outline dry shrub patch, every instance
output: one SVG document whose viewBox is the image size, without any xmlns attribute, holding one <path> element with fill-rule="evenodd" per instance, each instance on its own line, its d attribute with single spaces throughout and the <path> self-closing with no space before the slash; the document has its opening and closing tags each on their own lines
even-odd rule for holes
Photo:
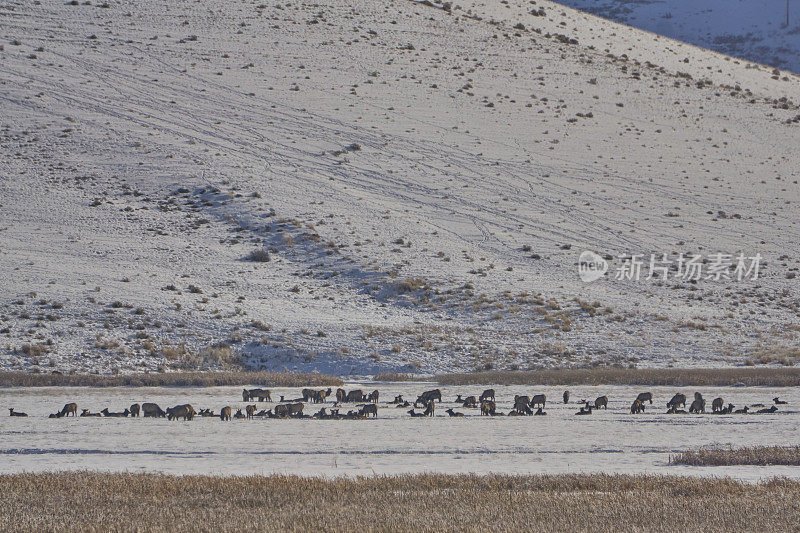
<svg viewBox="0 0 800 533">
<path fill-rule="evenodd" d="M 55 374 L 12 372 L 0 372 L 0 386 L 18 386 L 25 387 L 48 386 L 82 386 L 105 387 L 128 386 L 187 386 L 191 387 L 208 386 L 234 386 L 257 385 L 277 387 L 318 386 L 339 386 L 343 384 L 341 379 L 329 375 L 309 373 L 277 373 L 261 371 L 255 372 L 239 371 L 241 372 L 185 372 L 112 375 L 82 374 Z"/>
<path fill-rule="evenodd" d="M 766 466 L 771 465 L 794 466 L 800 466 L 800 446 L 754 446 L 752 447 L 728 448 L 717 449 L 711 448 L 700 449 L 696 451 L 685 451 L 671 458 L 671 464 L 698 466 L 717 466 L 750 465 Z"/>
<path fill-rule="evenodd" d="M 214 477 L 149 474 L 114 474 L 79 472 L 11 475 L 0 476 L 0 521 L 7 530 L 222 531 L 513 531 L 755 531 L 796 530 L 800 525 L 800 513 L 796 512 L 800 483 L 786 480 L 776 480 L 750 485 L 731 480 L 654 476 L 571 475 L 539 476 L 414 475 L 331 480 L 285 476 Z"/>
<path fill-rule="evenodd" d="M 373 381 L 380 382 L 394 382 L 415 381 L 420 380 L 419 376 L 411 374 L 392 372 L 384 372 L 376 374 L 373 378 Z"/>
<path fill-rule="evenodd" d="M 562 369 L 519 371 L 493 371 L 438 375 L 434 379 L 443 385 L 495 384 L 500 385 L 639 385 L 662 386 L 732 386 L 738 384 L 749 386 L 765 386 L 784 387 L 800 385 L 800 368 L 739 368 L 717 369 L 648 369 L 604 368 L 588 369 Z"/>
</svg>

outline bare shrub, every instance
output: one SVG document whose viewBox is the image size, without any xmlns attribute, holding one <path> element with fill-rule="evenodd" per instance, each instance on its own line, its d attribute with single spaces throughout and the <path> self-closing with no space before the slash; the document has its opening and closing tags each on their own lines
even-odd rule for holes
<svg viewBox="0 0 800 533">
<path fill-rule="evenodd" d="M 264 248 L 251 251 L 246 258 L 246 260 L 256 262 L 268 262 L 272 259 L 268 250 Z"/>
</svg>

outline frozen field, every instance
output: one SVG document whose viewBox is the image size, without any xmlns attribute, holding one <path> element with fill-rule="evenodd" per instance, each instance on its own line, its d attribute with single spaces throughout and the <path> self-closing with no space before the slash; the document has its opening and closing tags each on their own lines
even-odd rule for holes
<svg viewBox="0 0 800 533">
<path fill-rule="evenodd" d="M 385 404 L 398 393 L 411 400 L 419 393 L 436 386 L 429 383 L 395 384 L 354 383 L 344 388 L 380 389 L 381 399 L 378 419 L 350 421 L 288 420 L 236 420 L 224 423 L 217 418 L 197 418 L 190 422 L 171 422 L 161 419 L 46 418 L 69 401 L 76 401 L 80 409 L 120 411 L 134 402 L 154 401 L 163 407 L 189 402 L 197 408 L 244 407 L 238 387 L 201 388 L 23 389 L 0 389 L 0 405 L 29 413 L 29 418 L 0 417 L 0 472 L 85 469 L 112 471 L 158 471 L 179 474 L 213 474 L 232 475 L 277 473 L 325 476 L 421 472 L 464 473 L 552 473 L 575 472 L 664 473 L 699 475 L 726 475 L 749 480 L 778 475 L 800 478 L 800 467 L 724 467 L 704 468 L 667 466 L 670 454 L 707 445 L 797 444 L 799 392 L 794 389 L 756 388 L 707 388 L 700 390 L 709 402 L 718 395 L 739 407 L 756 403 L 770 404 L 776 395 L 789 402 L 778 413 L 767 415 L 664 415 L 664 404 L 678 390 L 691 397 L 694 388 L 651 388 L 655 403 L 641 416 L 628 415 L 629 404 L 641 389 L 628 387 L 575 387 L 569 406 L 561 404 L 561 388 L 496 387 L 499 411 L 509 412 L 514 394 L 546 393 L 549 400 L 546 417 L 480 417 L 478 410 L 464 409 L 466 418 L 449 418 L 444 411 L 458 394 L 479 394 L 484 387 L 442 387 L 444 398 L 433 419 L 411 419 L 404 410 Z M 576 418 L 577 402 L 603 394 L 610 396 L 609 410 Z M 300 389 L 273 389 L 273 396 L 298 397 Z M 306 413 L 317 412 L 318 406 L 306 405 Z"/>
</svg>

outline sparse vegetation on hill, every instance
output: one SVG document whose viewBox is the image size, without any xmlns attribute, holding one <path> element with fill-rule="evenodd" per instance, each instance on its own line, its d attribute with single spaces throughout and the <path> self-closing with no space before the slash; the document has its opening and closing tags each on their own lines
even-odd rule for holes
<svg viewBox="0 0 800 533">
<path fill-rule="evenodd" d="M 116 375 L 78 374 L 74 375 L 13 372 L 0 372 L 0 386 L 11 387 L 72 386 L 110 387 L 121 386 L 184 386 L 188 387 L 211 386 L 259 385 L 277 387 L 318 386 L 337 386 L 343 384 L 342 380 L 336 377 L 322 374 L 310 373 L 241 372 L 193 372 L 124 374 Z"/>
</svg>

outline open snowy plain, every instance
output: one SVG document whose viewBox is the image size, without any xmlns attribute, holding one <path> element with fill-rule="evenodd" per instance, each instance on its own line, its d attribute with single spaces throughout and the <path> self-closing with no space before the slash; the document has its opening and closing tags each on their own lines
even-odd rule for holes
<svg viewBox="0 0 800 533">
<path fill-rule="evenodd" d="M 323 4 L 264 1 L 113 1 L 8 0 L 0 9 L 0 368 L 32 371 L 122 372 L 238 366 L 364 376 L 383 371 L 416 372 L 617 364 L 650 367 L 794 363 L 800 356 L 798 337 L 800 78 L 588 15 L 547 1 L 458 2 L 332 0 Z M 762 257 L 759 280 L 679 279 L 674 270 L 655 279 L 616 280 L 621 256 L 664 254 L 674 263 L 682 255 L 717 253 Z M 584 249 L 612 258 L 606 277 L 589 284 L 578 278 L 577 259 Z"/>
<path fill-rule="evenodd" d="M 442 387 L 443 403 L 437 403 L 435 418 L 410 418 L 406 409 L 387 404 L 397 393 L 413 401 L 419 393 L 436 385 L 429 383 L 380 384 L 347 383 L 346 389 L 380 390 L 378 417 L 365 420 L 263 419 L 222 422 L 217 418 L 196 418 L 189 422 L 139 418 L 46 418 L 68 402 L 77 402 L 79 409 L 120 411 L 135 402 L 154 402 L 164 407 L 187 403 L 219 413 L 220 407 L 244 408 L 239 387 L 86 389 L 54 388 L 0 390 L 0 405 L 11 405 L 30 414 L 28 418 L 0 417 L 0 472 L 71 470 L 129 471 L 156 471 L 179 474 L 250 475 L 271 473 L 324 476 L 418 473 L 422 472 L 535 474 L 558 473 L 632 473 L 728 476 L 751 481 L 777 476 L 800 478 L 799 468 L 775 466 L 695 467 L 668 465 L 670 455 L 707 446 L 783 445 L 796 442 L 800 393 L 794 388 L 706 388 L 701 391 L 709 402 L 718 395 L 739 408 L 756 403 L 770 404 L 776 395 L 789 402 L 773 414 L 667 415 L 664 405 L 678 390 L 691 398 L 692 388 L 653 387 L 654 401 L 641 415 L 629 414 L 630 401 L 642 390 L 629 387 L 573 387 L 571 404 L 561 404 L 561 388 L 497 387 L 498 412 L 508 413 L 515 394 L 547 393 L 547 416 L 481 417 L 478 409 L 465 409 L 454 403 L 456 394 L 480 394 L 482 387 Z M 587 416 L 575 416 L 580 399 L 592 400 L 601 395 L 609 396 L 609 407 Z M 273 389 L 273 399 L 298 397 L 301 393 L 296 389 Z M 305 414 L 314 414 L 320 407 L 333 408 L 331 402 L 305 405 Z M 466 414 L 463 418 L 449 418 L 444 411 L 449 407 Z M 341 412 L 356 408 L 351 404 L 342 404 Z M 275 407 L 273 403 L 260 403 L 258 409 Z"/>
</svg>

